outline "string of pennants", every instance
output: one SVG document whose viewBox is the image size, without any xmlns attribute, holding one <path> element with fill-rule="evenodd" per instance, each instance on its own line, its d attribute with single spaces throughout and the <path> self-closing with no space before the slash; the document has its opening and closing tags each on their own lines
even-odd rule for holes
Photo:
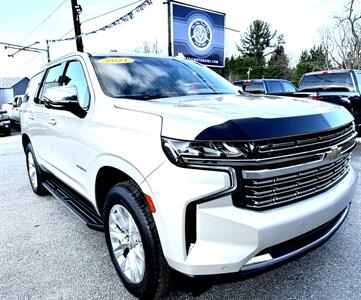
<svg viewBox="0 0 361 300">
<path fill-rule="evenodd" d="M 152 4 L 152 0 L 146 0 L 140 4 L 125 15 L 117 19 L 111 23 L 100 28 L 92 31 L 91 32 L 83 33 L 79 35 L 71 37 L 58 39 L 50 40 L 48 40 L 48 42 L 52 42 L 67 41 L 77 39 L 78 37 L 85 36 L 92 34 L 94 34 L 100 31 L 104 31 L 108 29 L 112 28 L 130 20 L 134 18 L 134 16 L 142 11 L 148 6 Z"/>
</svg>

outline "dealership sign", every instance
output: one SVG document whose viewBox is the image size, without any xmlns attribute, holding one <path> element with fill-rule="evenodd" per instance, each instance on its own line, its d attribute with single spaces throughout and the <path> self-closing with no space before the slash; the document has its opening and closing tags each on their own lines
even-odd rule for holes
<svg viewBox="0 0 361 300">
<path fill-rule="evenodd" d="M 174 56 L 180 55 L 208 66 L 217 67 L 224 67 L 224 38 L 225 14 L 179 3 L 172 3 L 172 52 Z"/>
</svg>

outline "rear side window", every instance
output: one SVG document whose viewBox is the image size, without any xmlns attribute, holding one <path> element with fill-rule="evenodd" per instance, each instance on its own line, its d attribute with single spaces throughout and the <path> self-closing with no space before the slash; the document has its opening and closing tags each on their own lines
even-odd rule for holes
<svg viewBox="0 0 361 300">
<path fill-rule="evenodd" d="M 61 82 L 62 77 L 64 70 L 65 64 L 63 63 L 52 67 L 48 69 L 47 73 L 43 82 L 41 90 L 39 94 L 40 96 L 39 98 L 34 100 L 35 102 L 39 104 L 43 104 L 42 96 L 47 89 L 51 87 L 59 86 Z"/>
<path fill-rule="evenodd" d="M 262 82 L 254 82 L 250 84 L 249 84 L 244 87 L 244 91 L 248 93 L 257 94 L 261 94 L 265 93 L 264 87 Z"/>
<path fill-rule="evenodd" d="M 78 61 L 70 61 L 66 70 L 65 76 L 64 76 L 62 85 L 67 86 L 75 86 L 77 90 L 78 96 L 78 100 L 79 104 L 82 108 L 86 109 L 89 107 L 90 97 L 89 91 L 86 78 L 84 72 L 83 68 L 80 62 Z"/>
<path fill-rule="evenodd" d="M 27 102 L 30 99 L 36 98 L 35 97 L 40 85 L 42 77 L 43 77 L 43 72 L 42 72 L 33 76 L 30 81 L 26 90 L 25 97 L 24 95 L 23 102 Z"/>
<path fill-rule="evenodd" d="M 282 81 L 282 83 L 283 89 L 285 93 L 292 93 L 296 92 L 296 90 L 295 86 L 288 82 L 284 81 Z"/>
<path fill-rule="evenodd" d="M 266 82 L 267 86 L 268 93 L 281 93 L 283 92 L 281 82 L 279 81 L 268 81 Z"/>
<path fill-rule="evenodd" d="M 329 73 L 325 73 L 304 75 L 299 84 L 299 91 L 315 91 L 319 90 L 321 91 L 325 90 L 332 91 L 355 91 L 355 90 L 350 72 L 340 73 Z"/>
</svg>

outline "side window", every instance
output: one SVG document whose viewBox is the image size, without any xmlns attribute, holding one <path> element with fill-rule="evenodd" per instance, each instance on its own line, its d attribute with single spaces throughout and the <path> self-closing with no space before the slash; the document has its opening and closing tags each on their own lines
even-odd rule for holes
<svg viewBox="0 0 361 300">
<path fill-rule="evenodd" d="M 279 81 L 267 81 L 267 85 L 268 93 L 281 93 L 283 92 L 281 84 Z"/>
<path fill-rule="evenodd" d="M 23 98 L 23 102 L 27 102 L 30 99 L 34 99 L 37 92 L 43 76 L 43 72 L 42 72 L 33 76 L 30 81 L 26 90 L 25 95 Z"/>
<path fill-rule="evenodd" d="M 50 68 L 48 70 L 42 85 L 41 90 L 39 94 L 40 97 L 33 101 L 39 104 L 43 104 L 42 96 L 47 89 L 51 87 L 59 86 L 61 83 L 62 76 L 64 71 L 65 64 L 63 63 L 58 65 L 57 65 Z"/>
<path fill-rule="evenodd" d="M 70 61 L 66 70 L 65 76 L 64 76 L 62 85 L 67 86 L 72 86 L 76 87 L 78 95 L 78 100 L 79 104 L 82 108 L 87 109 L 89 106 L 90 100 L 90 96 L 88 86 L 82 65 L 79 61 Z"/>
<path fill-rule="evenodd" d="M 282 83 L 284 91 L 284 92 L 288 93 L 292 93 L 296 92 L 296 88 L 291 84 L 289 82 L 283 81 Z"/>
<path fill-rule="evenodd" d="M 249 84 L 244 87 L 244 91 L 248 93 L 257 94 L 261 94 L 265 93 L 264 87 L 262 82 L 256 82 Z"/>
</svg>

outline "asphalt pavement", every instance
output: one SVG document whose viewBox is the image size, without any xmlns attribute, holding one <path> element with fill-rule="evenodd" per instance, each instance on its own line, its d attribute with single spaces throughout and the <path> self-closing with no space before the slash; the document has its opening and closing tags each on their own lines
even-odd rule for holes
<svg viewBox="0 0 361 300">
<path fill-rule="evenodd" d="M 56 199 L 50 196 L 40 197 L 33 194 L 26 174 L 25 159 L 21 146 L 21 138 L 16 133 L 9 137 L 0 137 L 0 299 L 133 299 L 118 279 L 109 257 L 103 234 L 89 229 Z M 266 273 L 246 279 L 222 277 L 192 280 L 176 277 L 176 288 L 166 299 L 345 299 L 361 299 L 361 186 L 361 147 L 360 143 L 353 153 L 352 164 L 359 175 L 357 189 L 349 215 L 342 226 L 328 242 L 310 253 L 292 262 Z"/>
</svg>

